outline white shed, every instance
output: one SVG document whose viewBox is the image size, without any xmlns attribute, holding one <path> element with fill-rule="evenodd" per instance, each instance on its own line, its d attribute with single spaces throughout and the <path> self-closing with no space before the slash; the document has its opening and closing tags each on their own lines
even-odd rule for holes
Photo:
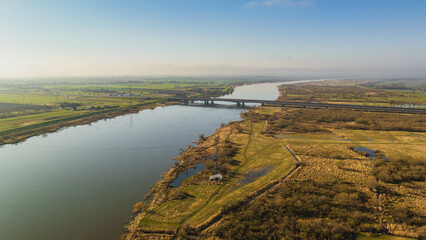
<svg viewBox="0 0 426 240">
<path fill-rule="evenodd" d="M 212 175 L 209 177 L 209 181 L 222 181 L 222 175 L 220 174 L 214 174 L 216 175 Z"/>
</svg>

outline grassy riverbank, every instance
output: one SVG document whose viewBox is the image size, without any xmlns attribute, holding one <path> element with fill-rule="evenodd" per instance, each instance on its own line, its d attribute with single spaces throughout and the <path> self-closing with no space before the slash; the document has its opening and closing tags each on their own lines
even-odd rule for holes
<svg viewBox="0 0 426 240">
<path fill-rule="evenodd" d="M 215 134 L 199 141 L 198 147 L 188 149 L 180 156 L 175 167 L 163 175 L 164 179 L 153 187 L 150 205 L 145 205 L 129 226 L 125 239 L 168 239 L 173 236 L 182 239 L 260 239 L 288 237 L 292 239 L 404 239 L 392 236 L 415 238 L 425 237 L 426 212 L 425 179 L 426 134 L 425 115 L 415 115 L 380 113 L 370 113 L 348 110 L 275 108 L 271 107 L 259 107 L 243 114 L 243 121 L 232 123 L 217 130 Z M 178 188 L 171 188 L 170 184 L 180 173 L 203 162 L 205 169 L 190 177 Z M 223 183 L 210 182 L 207 177 L 218 172 L 224 176 Z"/>
<path fill-rule="evenodd" d="M 230 83 L 223 80 L 208 81 L 204 80 L 169 80 L 165 79 L 160 81 L 139 80 L 125 81 L 76 80 L 56 81 L 40 81 L 0 82 L 0 144 L 15 143 L 24 140 L 29 137 L 55 131 L 63 127 L 89 123 L 102 119 L 135 112 L 148 108 L 152 108 L 164 104 L 167 98 L 173 96 L 217 96 L 231 92 L 233 87 Z M 234 82 L 232 84 L 240 84 Z"/>
<path fill-rule="evenodd" d="M 146 103 L 119 108 L 99 111 L 82 111 L 76 112 L 58 111 L 49 113 L 39 114 L 27 117 L 27 116 L 16 117 L 9 119 L 4 119 L 4 123 L 6 126 L 4 130 L 0 132 L 0 145 L 5 144 L 21 142 L 30 137 L 56 131 L 64 127 L 86 124 L 100 120 L 114 117 L 131 113 L 135 113 L 142 110 L 155 108 L 157 106 L 163 106 L 166 104 L 161 101 L 155 100 L 157 101 L 149 101 Z"/>
<path fill-rule="evenodd" d="M 151 207 L 137 217 L 131 228 L 148 232 L 171 233 L 186 225 L 202 228 L 213 223 L 215 219 L 224 213 L 223 207 L 246 201 L 248 197 L 258 195 L 264 188 L 283 178 L 296 166 L 296 161 L 288 150 L 279 142 L 262 134 L 266 121 L 253 122 L 244 121 L 231 124 L 220 129 L 213 135 L 204 140 L 201 140 L 199 145 L 193 149 L 188 149 L 179 159 L 181 164 L 164 175 L 164 179 L 153 188 L 154 196 Z M 200 160 L 219 153 L 219 158 L 215 161 L 221 162 L 225 156 L 220 156 L 225 150 L 227 144 L 231 144 L 235 149 L 235 153 L 228 162 L 220 164 L 228 166 L 223 172 L 227 172 L 222 183 L 209 182 L 208 177 L 215 173 L 215 165 L 205 160 Z M 191 167 L 200 162 L 204 163 L 206 169 L 186 180 L 182 186 L 174 189 L 167 186 L 180 171 L 179 169 Z M 254 178 L 249 175 L 258 176 Z"/>
</svg>

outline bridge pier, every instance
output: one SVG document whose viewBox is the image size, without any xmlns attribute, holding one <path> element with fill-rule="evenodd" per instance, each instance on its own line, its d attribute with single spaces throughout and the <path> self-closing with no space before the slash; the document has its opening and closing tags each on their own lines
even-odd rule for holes
<svg viewBox="0 0 426 240">
<path fill-rule="evenodd" d="M 211 101 L 211 104 L 214 104 L 214 101 Z"/>
<path fill-rule="evenodd" d="M 239 102 L 237 102 L 237 106 L 240 107 L 241 105 L 241 103 Z"/>
<path fill-rule="evenodd" d="M 245 105 L 245 102 L 242 102 L 242 107 L 246 106 Z"/>
<path fill-rule="evenodd" d="M 205 104 L 208 105 L 208 101 L 204 101 Z"/>
<path fill-rule="evenodd" d="M 184 104 L 187 105 L 188 105 L 188 100 L 184 100 Z"/>
<path fill-rule="evenodd" d="M 261 103 L 261 106 L 265 106 L 265 103 Z"/>
</svg>

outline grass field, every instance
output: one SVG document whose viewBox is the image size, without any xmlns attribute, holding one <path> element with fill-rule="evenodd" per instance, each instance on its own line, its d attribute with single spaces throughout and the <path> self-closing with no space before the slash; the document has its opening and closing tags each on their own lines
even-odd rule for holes
<svg viewBox="0 0 426 240">
<path fill-rule="evenodd" d="M 387 81 L 385 82 L 353 80 L 354 81 L 327 81 L 327 83 L 307 83 L 281 87 L 282 94 L 280 98 L 282 100 L 297 100 L 346 104 L 354 104 L 380 106 L 418 105 L 422 106 L 426 104 L 426 95 L 424 91 L 425 81 L 409 81 L 397 82 Z M 391 88 L 382 88 L 393 84 L 403 84 L 401 87 L 393 89 Z"/>
<path fill-rule="evenodd" d="M 31 104 L 38 105 L 47 105 L 54 104 L 56 100 L 56 95 L 32 94 L 25 93 L 19 94 L 15 94 L 1 93 L 0 96 L 0 102 L 7 103 Z"/>
<path fill-rule="evenodd" d="M 238 153 L 232 158 L 240 164 L 233 166 L 229 174 L 225 175 L 223 183 L 219 185 L 214 185 L 210 184 L 204 179 L 189 179 L 181 186 L 177 190 L 185 192 L 190 196 L 182 200 L 175 200 L 167 201 L 150 211 L 140 222 L 140 228 L 152 231 L 159 231 L 176 230 L 180 225 L 187 224 L 193 226 L 200 225 L 219 213 L 224 207 L 238 202 L 273 181 L 281 178 L 286 175 L 289 171 L 295 167 L 296 162 L 292 156 L 283 146 L 280 142 L 261 134 L 265 122 L 256 122 L 258 123 L 242 124 L 243 131 L 239 133 L 234 132 L 228 138 L 238 147 Z M 250 182 L 246 183 L 244 179 L 247 174 L 264 169 L 266 167 L 271 167 L 270 171 Z M 201 173 L 191 178 L 207 178 Z M 194 182 L 199 182 L 199 184 L 191 184 Z"/>
<path fill-rule="evenodd" d="M 426 82 L 423 80 L 388 80 L 384 81 L 380 81 L 376 83 L 376 85 L 381 86 L 388 86 L 398 84 L 404 86 L 402 87 L 411 88 L 422 88 L 426 87 Z"/>
<path fill-rule="evenodd" d="M 229 171 L 223 173 L 224 179 L 222 184 L 211 184 L 207 179 L 212 172 L 206 169 L 185 180 L 182 186 L 174 189 L 165 184 L 160 188 L 154 187 L 154 198 L 149 210 L 138 215 L 135 231 L 142 230 L 142 239 L 156 239 L 156 232 L 171 236 L 177 233 L 177 239 L 187 239 L 191 237 L 206 239 L 238 238 L 259 239 L 292 236 L 296 239 L 307 239 L 309 235 L 320 239 L 408 239 L 387 234 L 414 238 L 424 236 L 422 228 L 426 214 L 424 207 L 426 205 L 424 171 L 426 151 L 425 116 L 419 115 L 357 112 L 351 110 L 307 109 L 260 107 L 243 114 L 244 120 L 222 128 L 209 139 L 224 135 L 221 133 L 233 129 L 227 138 L 238 151 L 231 159 L 239 164 L 232 164 Z M 328 82 L 322 83 L 311 83 L 282 86 L 282 100 L 296 100 L 391 106 L 397 104 L 426 104 L 426 95 L 414 85 L 404 89 L 381 88 L 374 85 L 365 85 L 363 81 Z M 191 156 L 190 152 L 207 152 L 210 148 L 202 143 L 194 149 L 190 149 L 181 156 Z M 191 166 L 197 163 L 211 164 L 200 155 L 195 155 Z M 297 166 L 297 170 L 281 182 L 275 183 Z M 167 198 L 177 193 L 184 193 L 185 198 Z M 169 176 L 175 177 L 170 170 L 165 177 L 164 184 Z M 298 164 L 289 149 L 300 159 Z M 362 149 L 375 153 L 374 158 Z M 373 238 L 368 235 L 382 235 Z M 266 194 L 258 194 L 267 189 Z M 176 169 L 186 165 L 180 164 Z"/>
<path fill-rule="evenodd" d="M 32 125 L 40 123 L 47 121 L 58 119 L 71 116 L 76 116 L 81 115 L 87 113 L 87 111 L 75 111 L 65 110 L 61 110 L 59 111 L 55 111 L 37 114 L 27 115 L 20 116 L 2 119 L 0 119 L 0 132 L 6 130 L 8 130 L 20 127 Z"/>
<path fill-rule="evenodd" d="M 324 221 L 328 224 L 340 224 L 348 219 L 350 226 L 356 228 L 358 232 L 383 233 L 377 221 L 381 221 L 391 234 L 414 237 L 419 235 L 417 226 L 401 224 L 397 210 L 401 206 L 408 206 L 413 215 L 418 219 L 426 215 L 423 208 L 426 203 L 424 195 L 424 182 L 404 182 L 404 184 L 394 184 L 386 182 L 370 183 L 376 167 L 375 163 L 385 157 L 389 163 L 404 161 L 411 164 L 416 164 L 424 160 L 426 153 L 426 135 L 424 131 L 369 130 L 347 128 L 353 126 L 346 117 L 342 118 L 343 123 L 337 118 L 330 122 L 319 122 L 315 131 L 306 131 L 314 119 L 321 119 L 322 114 L 328 114 L 327 110 L 286 109 L 270 107 L 259 107 L 244 115 L 245 120 L 222 128 L 208 140 L 217 136 L 225 136 L 224 132 L 234 129 L 227 137 L 233 145 L 238 147 L 238 153 L 231 158 L 239 164 L 231 166 L 231 171 L 224 175 L 224 182 L 218 186 L 207 181 L 209 175 L 202 171 L 184 181 L 183 185 L 177 188 L 162 189 L 170 195 L 174 192 L 183 192 L 188 196 L 181 199 L 168 199 L 152 208 L 138 220 L 138 228 L 148 233 L 145 237 L 153 237 L 152 232 L 161 232 L 173 235 L 177 231 L 181 240 L 191 234 L 188 229 L 194 229 L 192 234 L 207 239 L 216 239 L 219 230 L 227 232 L 228 224 L 234 227 L 233 232 L 237 231 L 239 222 L 232 219 L 236 216 L 256 215 L 257 210 L 249 211 L 254 205 L 263 210 L 262 202 L 273 204 L 275 191 L 254 198 L 249 204 L 242 204 L 247 197 L 258 196 L 254 194 L 272 182 L 280 179 L 296 167 L 296 162 L 291 154 L 284 146 L 288 146 L 300 161 L 300 168 L 276 187 L 285 192 L 285 182 L 300 184 L 307 182 L 313 182 L 324 188 L 312 188 L 300 193 L 296 191 L 292 194 L 302 194 L 308 203 L 321 199 L 316 196 L 331 186 L 330 199 L 314 209 L 328 208 L 332 207 L 331 216 L 336 217 L 336 213 L 343 214 L 342 220 L 324 219 L 314 215 L 305 219 L 301 214 L 296 222 L 309 222 Z M 408 239 L 387 235 L 371 237 L 366 234 L 359 234 L 357 239 Z M 377 157 L 372 160 L 363 152 L 353 149 L 358 146 L 374 150 Z M 393 114 L 368 114 L 370 118 L 385 120 Z M 230 214 L 226 210 L 231 206 L 240 206 L 243 212 Z M 197 148 L 188 151 L 206 151 L 202 143 Z M 414 127 L 422 125 L 422 118 L 412 123 Z M 280 223 L 280 218 L 285 218 L 286 214 L 272 217 Z M 293 128 L 296 120 L 303 128 Z M 421 165 L 416 165 L 411 171 L 418 171 Z M 354 221 L 360 221 L 358 227 L 352 226 Z M 381 190 L 372 190 L 378 183 Z M 289 202 L 292 197 L 278 201 Z M 216 218 L 222 219 L 218 223 L 211 220 Z M 261 227 L 254 224 L 254 232 Z M 354 200 L 345 200 L 355 194 Z M 359 207 L 351 207 L 351 204 L 360 204 Z M 349 191 L 350 195 L 338 191 Z M 378 203 L 381 210 L 376 213 Z M 287 119 L 294 124 L 287 125 Z M 291 208 L 298 208 L 292 202 Z M 359 220 L 359 216 L 363 216 L 364 220 Z M 247 180 L 250 175 L 256 176 Z M 337 196 L 345 196 L 338 200 Z M 342 186 L 337 189 L 334 185 Z"/>
<path fill-rule="evenodd" d="M 81 80 L 47 81 L 5 82 L 0 83 L 0 134 L 10 142 L 14 139 L 20 139 L 19 130 L 25 127 L 27 136 L 29 127 L 34 126 L 34 133 L 36 128 L 44 127 L 50 123 L 56 124 L 59 118 L 65 121 L 74 120 L 78 117 L 85 118 L 97 113 L 102 113 L 106 110 L 111 111 L 116 110 L 124 113 L 122 109 L 130 109 L 134 106 L 151 104 L 163 101 L 169 97 L 177 95 L 188 96 L 218 96 L 231 90 L 228 82 L 224 81 L 199 81 L 182 79 L 172 81 L 164 80 L 157 82 L 133 80 L 129 81 L 85 81 Z M 14 134 L 9 139 L 6 134 Z M 7 143 L 0 139 L 0 144 Z"/>
<path fill-rule="evenodd" d="M 359 240 L 409 240 L 413 238 L 407 238 L 394 236 L 388 235 L 374 236 L 370 236 L 361 234 L 356 238 Z"/>
<path fill-rule="evenodd" d="M 423 229 L 426 213 L 424 209 L 426 202 L 424 191 L 426 186 L 424 180 L 425 173 L 424 168 L 426 152 L 426 136 L 423 127 L 421 131 L 402 131 L 366 130 L 353 127 L 348 118 L 334 119 L 333 115 L 328 115 L 329 121 L 311 121 L 317 116 L 321 120 L 321 114 L 316 115 L 316 111 L 331 113 L 326 110 L 307 110 L 262 108 L 262 110 L 252 111 L 245 116 L 250 120 L 257 122 L 267 118 L 268 126 L 264 131 L 273 138 L 289 147 L 301 162 L 301 167 L 287 180 L 288 184 L 278 185 L 278 190 L 230 213 L 216 226 L 201 233 L 197 232 L 198 236 L 207 236 L 228 237 L 237 235 L 241 238 L 259 239 L 268 236 L 284 236 L 277 233 L 295 234 L 295 239 L 305 239 L 306 235 L 315 234 L 316 238 L 328 234 L 328 239 L 354 239 L 354 233 L 365 232 L 375 235 L 385 234 L 377 237 L 370 237 L 366 234 L 358 235 L 357 239 L 411 239 L 424 237 Z M 396 119 L 400 117 L 390 114 L 381 116 L 370 114 L 369 119 Z M 357 147 L 363 147 L 375 151 L 375 157 L 367 156 L 364 152 L 353 149 Z M 411 126 L 423 126 L 424 118 Z M 327 232 L 327 224 L 335 226 L 331 232 Z M 322 221 L 326 224 L 321 226 L 311 225 Z M 287 193 L 289 187 L 294 185 L 298 187 Z M 386 235 L 389 232 L 402 238 Z M 245 229 L 244 234 L 236 229 Z M 351 230 L 345 230 L 345 225 Z M 347 122 L 341 125 L 340 121 Z M 322 209 L 327 209 L 321 214 Z M 295 123 L 301 126 L 295 127 Z M 311 214 L 316 211 L 320 213 Z"/>
<path fill-rule="evenodd" d="M 96 84 L 74 85 L 63 85 L 55 86 L 55 88 L 65 89 L 92 90 L 104 89 L 120 91 L 129 91 L 131 87 L 131 89 L 137 91 L 142 91 L 146 89 L 159 89 L 164 90 L 183 89 L 194 88 L 198 87 L 203 88 L 211 88 L 215 87 L 222 88 L 227 84 L 223 82 L 216 82 L 212 84 L 206 83 L 193 84 L 195 83 L 162 83 L 158 84 L 148 83 L 140 83 L 118 84 L 108 84 L 102 85 Z"/>
</svg>

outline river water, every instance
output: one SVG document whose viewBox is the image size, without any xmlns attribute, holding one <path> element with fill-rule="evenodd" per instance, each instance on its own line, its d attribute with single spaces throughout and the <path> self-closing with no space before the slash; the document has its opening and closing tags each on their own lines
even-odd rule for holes
<svg viewBox="0 0 426 240">
<path fill-rule="evenodd" d="M 123 225 L 131 216 L 131 206 L 142 199 L 154 183 L 160 179 L 161 174 L 173 166 L 173 158 L 178 155 L 180 149 L 197 140 L 199 134 L 203 133 L 207 136 L 213 133 L 221 124 L 240 119 L 240 113 L 247 110 L 230 106 L 226 108 L 215 107 L 175 105 L 153 109 L 79 126 L 65 128 L 59 131 L 42 136 L 33 137 L 22 143 L 0 147 L 0 239 L 5 240 L 48 240 L 52 239 L 71 240 L 115 240 L 123 231 Z M 277 86 L 283 83 L 265 83 L 238 87 L 226 98 L 249 98 L 275 100 L 278 96 Z"/>
</svg>

